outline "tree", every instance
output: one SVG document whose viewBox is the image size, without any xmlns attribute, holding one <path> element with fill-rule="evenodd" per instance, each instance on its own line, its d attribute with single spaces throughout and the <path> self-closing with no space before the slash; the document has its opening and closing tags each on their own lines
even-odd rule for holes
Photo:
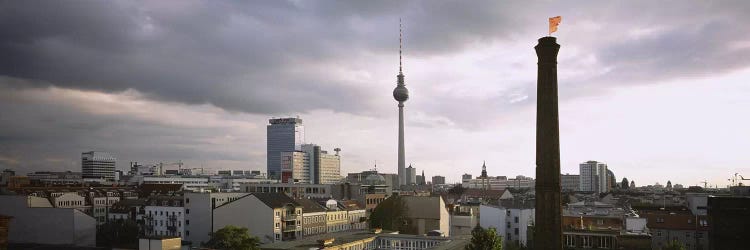
<svg viewBox="0 0 750 250">
<path fill-rule="evenodd" d="M 477 226 L 471 231 L 472 237 L 469 244 L 465 246 L 465 250 L 502 250 L 502 237 L 498 236 L 495 228 L 490 228 L 486 229 L 482 228 L 478 223 Z"/>
<path fill-rule="evenodd" d="M 685 250 L 684 244 L 683 246 L 680 242 L 679 242 L 675 240 L 666 245 L 666 246 L 661 249 L 664 250 Z"/>
<path fill-rule="evenodd" d="M 260 249 L 259 246 L 260 240 L 256 237 L 251 236 L 247 228 L 229 225 L 211 234 L 211 238 L 205 246 L 220 249 L 243 250 L 255 250 Z"/>
<path fill-rule="evenodd" d="M 621 188 L 624 189 L 628 189 L 629 187 L 629 182 L 627 178 L 623 178 L 621 182 Z"/>
</svg>

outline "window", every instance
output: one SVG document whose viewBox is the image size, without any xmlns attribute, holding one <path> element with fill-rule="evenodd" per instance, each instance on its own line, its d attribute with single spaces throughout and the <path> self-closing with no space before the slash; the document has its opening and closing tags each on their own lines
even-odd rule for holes
<svg viewBox="0 0 750 250">
<path fill-rule="evenodd" d="M 280 240 L 280 234 L 275 234 L 275 238 L 276 240 Z"/>
<path fill-rule="evenodd" d="M 511 228 L 511 223 L 509 222 L 506 223 L 506 228 Z"/>
<path fill-rule="evenodd" d="M 190 224 L 190 221 L 189 220 L 185 220 L 185 224 L 188 225 Z"/>
<path fill-rule="evenodd" d="M 517 228 L 514 229 L 514 234 L 517 235 L 519 234 L 519 229 Z"/>
<path fill-rule="evenodd" d="M 519 218 L 517 215 L 514 219 L 515 224 L 516 223 L 519 223 Z"/>
<path fill-rule="evenodd" d="M 275 228 L 278 229 L 280 228 L 280 223 L 275 223 Z"/>
<path fill-rule="evenodd" d="M 190 235 L 190 231 L 188 230 L 185 231 L 186 234 L 184 235 L 189 236 Z"/>
<path fill-rule="evenodd" d="M 661 237 L 662 236 L 662 232 L 660 231 L 656 231 L 657 236 Z"/>
<path fill-rule="evenodd" d="M 604 220 L 602 219 L 597 219 L 597 225 L 603 225 L 604 224 Z"/>
<path fill-rule="evenodd" d="M 664 218 L 658 217 L 657 219 L 656 217 L 656 222 L 659 223 L 664 223 Z"/>
<path fill-rule="evenodd" d="M 185 209 L 185 214 L 189 214 L 190 213 L 190 209 Z"/>
</svg>

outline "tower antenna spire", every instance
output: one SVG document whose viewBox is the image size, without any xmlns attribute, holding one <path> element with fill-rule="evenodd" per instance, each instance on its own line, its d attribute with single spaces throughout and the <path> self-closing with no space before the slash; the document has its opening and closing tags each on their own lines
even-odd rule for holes
<svg viewBox="0 0 750 250">
<path fill-rule="evenodd" d="M 399 22 L 399 73 L 402 74 L 402 22 L 400 17 Z"/>
</svg>

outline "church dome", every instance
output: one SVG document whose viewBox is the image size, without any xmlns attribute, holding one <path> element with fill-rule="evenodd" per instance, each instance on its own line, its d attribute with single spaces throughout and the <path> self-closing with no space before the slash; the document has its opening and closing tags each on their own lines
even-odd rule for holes
<svg viewBox="0 0 750 250">
<path fill-rule="evenodd" d="M 382 176 L 378 174 L 371 174 L 365 178 L 364 183 L 366 185 L 384 185 L 385 183 L 385 178 Z"/>
</svg>

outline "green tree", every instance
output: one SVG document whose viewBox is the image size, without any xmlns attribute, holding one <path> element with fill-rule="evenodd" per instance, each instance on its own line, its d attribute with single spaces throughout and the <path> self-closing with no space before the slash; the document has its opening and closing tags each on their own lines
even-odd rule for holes
<svg viewBox="0 0 750 250">
<path fill-rule="evenodd" d="M 491 228 L 485 229 L 478 225 L 471 231 L 472 237 L 469 244 L 465 246 L 465 250 L 502 250 L 502 237 L 498 236 L 495 228 Z"/>
<path fill-rule="evenodd" d="M 260 249 L 259 246 L 260 240 L 256 237 L 251 236 L 247 228 L 229 225 L 211 234 L 211 238 L 205 246 L 220 249 L 243 250 L 255 250 Z"/>
<path fill-rule="evenodd" d="M 675 240 L 669 243 L 664 247 L 663 246 L 662 250 L 684 250 L 686 249 L 684 245 L 683 245 L 679 242 Z"/>
</svg>

